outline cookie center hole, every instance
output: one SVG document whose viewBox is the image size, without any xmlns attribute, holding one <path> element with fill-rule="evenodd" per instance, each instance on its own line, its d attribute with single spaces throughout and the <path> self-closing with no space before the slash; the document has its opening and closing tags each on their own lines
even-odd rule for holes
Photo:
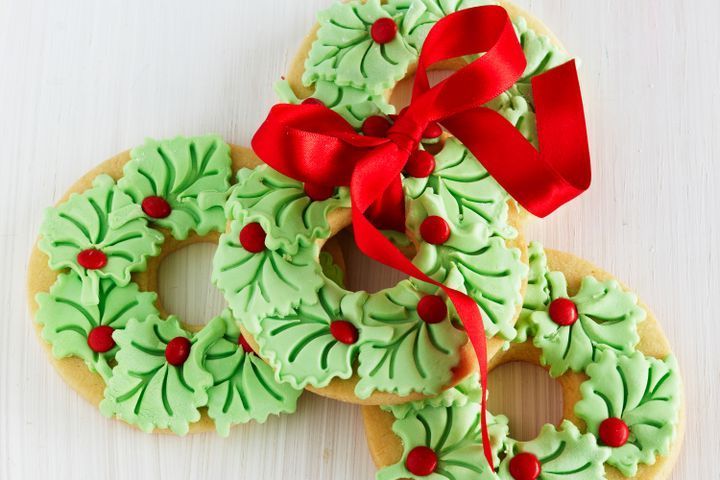
<svg viewBox="0 0 720 480">
<path fill-rule="evenodd" d="M 412 89 L 415 78 L 414 74 L 403 79 L 397 83 L 391 94 L 389 103 L 395 106 L 398 112 L 403 108 L 409 104 L 412 93 Z M 428 78 L 431 86 L 433 86 L 451 75 L 454 71 L 450 70 L 433 70 L 428 72 Z"/>
<path fill-rule="evenodd" d="M 503 414 L 508 417 L 510 426 L 510 434 L 513 438 L 523 441 L 530 440 L 536 437 L 544 424 L 549 423 L 559 425 L 563 417 L 563 402 L 562 389 L 558 381 L 550 377 L 546 370 L 538 366 L 522 362 L 513 362 L 496 367 L 489 375 L 489 392 L 488 409 L 494 414 Z"/>
<path fill-rule="evenodd" d="M 185 325 L 201 326 L 205 324 L 222 310 L 225 304 L 222 294 L 211 282 L 212 262 L 216 248 L 216 244 L 206 243 L 194 243 L 182 248 L 166 257 L 161 263 L 158 276 L 158 293 L 164 308 L 168 315 L 176 315 Z"/>
<path fill-rule="evenodd" d="M 408 277 L 404 274 L 373 260 L 363 254 L 355 244 L 351 230 L 347 229 L 338 234 L 337 238 L 342 250 L 346 266 L 345 284 L 348 289 L 354 291 L 366 291 L 372 293 L 395 286 L 400 281 Z M 400 249 L 409 259 L 415 255 L 414 248 L 404 235 L 400 235 L 402 239 L 410 245 L 407 249 Z"/>
</svg>

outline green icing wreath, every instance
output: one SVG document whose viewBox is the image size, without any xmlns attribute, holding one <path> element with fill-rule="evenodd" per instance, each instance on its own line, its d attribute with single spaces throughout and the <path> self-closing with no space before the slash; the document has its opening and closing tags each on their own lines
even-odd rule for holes
<svg viewBox="0 0 720 480">
<path fill-rule="evenodd" d="M 90 371 L 100 374 L 106 385 L 100 410 L 104 415 L 116 417 L 145 431 L 167 428 L 182 436 L 201 417 L 200 409 L 204 407 L 221 435 L 228 435 L 230 426 L 254 420 L 263 423 L 270 414 L 293 413 L 301 390 L 276 380 L 273 369 L 249 349 L 228 309 L 194 334 L 184 328 L 176 317 L 161 319 L 155 306 L 157 295 L 153 292 L 141 292 L 129 274 L 145 270 L 147 256 L 159 255 L 164 231 L 181 241 L 192 231 L 202 235 L 225 228 L 225 205 L 231 178 L 230 147 L 215 135 L 158 141 L 152 140 L 132 151 L 117 185 L 108 175 L 97 176 L 91 188 L 46 211 L 40 234 L 39 248 L 48 255 L 50 268 L 61 272 L 48 292 L 38 293 L 36 322 L 42 327 L 41 336 L 50 344 L 55 358 L 77 357 L 83 360 Z"/>
<path fill-rule="evenodd" d="M 635 477 L 640 464 L 653 465 L 658 455 L 667 455 L 675 437 L 681 402 L 681 387 L 677 363 L 671 355 L 664 359 L 651 358 L 634 349 L 638 341 L 637 324 L 642 318 L 635 296 L 620 289 L 616 282 L 600 282 L 592 277 L 586 277 L 573 301 L 578 311 L 578 318 L 573 325 L 559 326 L 548 317 L 552 300 L 568 297 L 563 273 L 548 271 L 545 253 L 540 244 L 534 242 L 530 247 L 530 280 L 517 341 L 523 342 L 534 336 L 533 341 L 543 352 L 543 360 L 553 375 L 559 375 L 576 366 L 589 377 L 580 386 L 581 399 L 574 406 L 575 413 L 586 425 L 585 433 L 569 420 L 564 420 L 560 426 L 545 425 L 534 440 L 519 442 L 509 437 L 506 417 L 490 415 L 488 423 L 496 471 L 491 471 L 483 459 L 482 439 L 477 425 L 468 430 L 467 411 L 479 412 L 480 390 L 477 374 L 435 398 L 382 408 L 395 416 L 393 430 L 402 441 L 404 452 L 400 462 L 377 471 L 378 480 L 423 479 L 491 479 L 514 480 L 516 473 L 532 465 L 539 473 L 538 479 L 596 480 L 606 478 L 605 465 L 614 467 L 627 477 Z M 438 461 L 432 474 L 418 475 L 408 457 L 416 447 L 429 447 Z M 463 438 L 462 446 L 448 453 L 447 441 L 436 439 Z M 578 341 L 571 340 L 569 332 L 571 328 L 583 329 Z M 613 428 L 619 426 L 625 430 L 625 436 L 618 439 Z M 555 351 L 564 351 L 568 356 L 554 355 Z M 618 343 L 617 338 L 626 338 L 627 344 Z M 548 323 L 555 325 L 552 333 Z"/>
</svg>

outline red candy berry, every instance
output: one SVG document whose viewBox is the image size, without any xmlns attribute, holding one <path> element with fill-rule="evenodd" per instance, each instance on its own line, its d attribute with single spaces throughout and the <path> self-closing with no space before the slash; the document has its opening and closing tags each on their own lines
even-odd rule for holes
<svg viewBox="0 0 720 480">
<path fill-rule="evenodd" d="M 304 99 L 301 103 L 304 105 L 320 105 L 324 106 L 325 104 L 320 100 L 316 98 L 310 97 Z"/>
<path fill-rule="evenodd" d="M 244 249 L 252 253 L 259 253 L 265 249 L 265 243 L 266 233 L 260 224 L 256 222 L 248 224 L 241 229 L 239 236 L 240 243 Z"/>
<path fill-rule="evenodd" d="M 142 200 L 142 208 L 145 214 L 152 218 L 160 219 L 168 217 L 172 210 L 168 202 L 163 198 L 159 196 L 149 196 Z"/>
<path fill-rule="evenodd" d="M 392 41 L 397 36 L 398 26 L 391 18 L 385 17 L 386 18 L 381 18 L 375 21 L 372 26 L 370 32 L 372 39 L 379 44 L 386 44 Z"/>
<path fill-rule="evenodd" d="M 435 159 L 433 155 L 424 150 L 416 150 L 410 157 L 404 169 L 405 174 L 408 176 L 418 178 L 424 178 L 431 175 L 435 168 Z"/>
<path fill-rule="evenodd" d="M 384 116 L 375 115 L 367 118 L 363 123 L 361 129 L 363 134 L 367 136 L 378 137 L 385 137 L 391 127 L 391 122 Z"/>
<path fill-rule="evenodd" d="M 114 330 L 112 327 L 105 325 L 100 325 L 92 329 L 88 335 L 87 340 L 88 345 L 95 353 L 104 353 L 110 351 L 116 344 L 112 337 Z"/>
<path fill-rule="evenodd" d="M 420 299 L 417 305 L 417 313 L 423 321 L 429 324 L 436 324 L 442 322 L 447 316 L 448 312 L 446 303 L 442 297 L 434 295 L 427 295 Z"/>
<path fill-rule="evenodd" d="M 437 122 L 432 122 L 426 127 L 422 135 L 423 138 L 428 139 L 436 139 L 442 135 L 442 128 Z"/>
<path fill-rule="evenodd" d="M 408 471 L 414 475 L 421 476 L 428 476 L 436 471 L 438 460 L 436 453 L 430 448 L 423 446 L 419 446 L 412 449 L 409 453 L 406 460 L 405 465 Z"/>
<path fill-rule="evenodd" d="M 541 465 L 536 456 L 530 453 L 524 452 L 518 454 L 510 460 L 509 467 L 509 471 L 514 480 L 535 480 L 540 476 L 541 470 Z"/>
<path fill-rule="evenodd" d="M 165 351 L 165 356 L 168 363 L 174 366 L 180 366 L 186 361 L 190 353 L 191 341 L 185 337 L 179 336 L 172 339 L 167 345 Z"/>
<path fill-rule="evenodd" d="M 450 238 L 450 229 L 449 225 L 442 217 L 436 216 L 429 216 L 420 224 L 420 232 L 421 236 L 425 242 L 435 245 L 439 245 L 444 243 Z"/>
<path fill-rule="evenodd" d="M 352 323 L 342 320 L 331 321 L 330 328 L 330 332 L 335 339 L 344 344 L 349 345 L 356 343 L 358 339 L 358 330 Z"/>
<path fill-rule="evenodd" d="M 249 343 L 244 337 L 243 335 L 239 335 L 238 339 L 238 343 L 243 349 L 245 353 L 254 353 L 253 349 Z"/>
<path fill-rule="evenodd" d="M 335 188 L 332 186 L 318 185 L 320 184 L 304 183 L 304 189 L 305 193 L 311 200 L 316 201 L 322 201 L 327 199 L 331 197 L 335 194 Z"/>
<path fill-rule="evenodd" d="M 79 265 L 89 270 L 94 270 L 102 268 L 107 264 L 107 257 L 102 251 L 95 249 L 90 248 L 82 251 L 78 254 L 76 258 Z"/>
<path fill-rule="evenodd" d="M 603 444 L 610 447 L 617 448 L 625 445 L 629 437 L 629 429 L 626 423 L 621 418 L 612 417 L 602 421 L 599 427 L 599 437 Z"/>
<path fill-rule="evenodd" d="M 552 320 L 557 324 L 561 326 L 568 326 L 574 324 L 578 319 L 578 311 L 574 302 L 566 298 L 559 298 L 551 301 L 549 308 L 549 314 Z"/>
</svg>

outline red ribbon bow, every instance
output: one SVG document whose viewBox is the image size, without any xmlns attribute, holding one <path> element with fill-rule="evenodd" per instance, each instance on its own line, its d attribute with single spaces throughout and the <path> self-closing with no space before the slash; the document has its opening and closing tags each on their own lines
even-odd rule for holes
<svg viewBox="0 0 720 480">
<path fill-rule="evenodd" d="M 467 147 L 506 191 L 527 210 L 538 216 L 545 216 L 587 189 L 590 183 L 590 164 L 582 102 L 574 62 L 569 62 L 534 78 L 532 84 L 537 123 L 539 152 L 520 134 L 516 128 L 496 112 L 483 105 L 511 87 L 521 76 L 526 66 L 526 60 L 506 11 L 498 6 L 483 6 L 460 11 L 444 17 L 430 30 L 420 55 L 410 105 L 396 120 L 385 138 L 359 135 L 340 115 L 321 105 L 276 105 L 254 136 L 252 146 L 258 156 L 271 167 L 296 180 L 324 186 L 350 186 L 354 235 L 358 248 L 367 256 L 420 280 L 440 287 L 449 297 L 462 321 L 478 359 L 482 387 L 481 421 L 484 452 L 489 465 L 493 466 L 486 421 L 487 349 L 482 318 L 477 304 L 468 296 L 431 279 L 416 267 L 379 231 L 377 227 L 404 230 L 405 208 L 400 175 L 411 154 L 417 149 L 424 130 L 431 122 L 438 122 Z M 427 76 L 427 67 L 438 62 L 483 52 L 483 55 L 431 88 Z"/>
</svg>

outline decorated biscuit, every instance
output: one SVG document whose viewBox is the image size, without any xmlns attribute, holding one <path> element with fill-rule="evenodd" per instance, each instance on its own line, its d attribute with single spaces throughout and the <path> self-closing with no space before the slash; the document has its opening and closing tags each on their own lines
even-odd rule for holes
<svg viewBox="0 0 720 480">
<path fill-rule="evenodd" d="M 481 391 L 472 377 L 433 399 L 387 407 L 364 407 L 363 411 L 370 449 L 379 470 L 376 478 L 384 480 L 413 479 L 503 479 L 512 480 L 563 479 L 587 480 L 608 478 L 667 479 L 682 443 L 684 419 L 682 385 L 677 364 L 658 322 L 643 304 L 608 274 L 572 255 L 553 251 L 546 252 L 537 244 L 530 244 L 533 288 L 526 297 L 523 321 L 527 323 L 522 336 L 491 360 L 491 368 L 518 361 L 542 365 L 562 385 L 564 418 L 560 425 L 545 425 L 536 438 L 528 441 L 515 441 L 508 429 L 508 420 L 498 412 L 488 417 L 488 429 L 494 469 L 483 458 L 483 439 L 479 426 Z"/>
<path fill-rule="evenodd" d="M 108 160 L 77 182 L 56 206 L 47 210 L 30 263 L 29 278 L 30 303 L 41 335 L 50 350 L 55 366 L 72 387 L 98 406 L 104 415 L 117 418 L 146 431 L 166 428 L 178 434 L 215 428 L 224 436 L 232 425 L 252 421 L 264 422 L 268 415 L 293 412 L 301 390 L 276 380 L 274 370 L 259 357 L 242 336 L 236 320 L 227 309 L 197 331 L 164 310 L 156 292 L 158 266 L 167 255 L 194 242 L 217 242 L 218 233 L 226 228 L 225 203 L 233 171 L 259 163 L 248 150 L 226 144 L 217 135 L 146 142 L 143 146 Z"/>
<path fill-rule="evenodd" d="M 267 165 L 239 172 L 225 208 L 230 230 L 222 236 L 214 264 L 214 279 L 252 344 L 273 367 L 282 381 L 340 400 L 365 404 L 392 404 L 434 395 L 452 386 L 474 370 L 479 347 L 490 357 L 515 335 L 527 274 L 527 257 L 521 235 L 521 210 L 512 195 L 530 190 L 519 185 L 510 192 L 496 177 L 507 173 L 487 167 L 482 146 L 462 140 L 485 128 L 460 113 L 475 103 L 527 150 L 529 157 L 537 154 L 536 103 L 531 82 L 568 61 L 569 57 L 542 24 L 511 7 L 511 12 L 485 1 L 401 0 L 386 2 L 338 2 L 318 15 L 318 25 L 305 41 L 287 77 L 275 87 L 286 105 L 276 106 L 253 140 L 253 149 Z M 350 225 L 363 252 L 409 274 L 410 278 L 377 293 L 355 292 L 326 278 L 316 261 L 325 241 Z M 516 59 L 511 80 L 487 71 L 496 77 L 492 92 L 472 82 L 468 71 L 461 88 L 464 67 L 482 70 L 477 54 L 510 44 Z M 398 82 L 416 72 L 415 99 L 398 113 L 388 100 Z M 444 52 L 447 33 L 484 23 L 488 31 L 467 40 L 461 51 Z M 459 72 L 432 90 L 421 81 L 430 64 Z M 458 310 L 454 291 L 475 303 L 477 311 L 473 320 Z M 367 172 L 361 175 L 352 166 L 366 156 Z M 413 262 L 388 251 L 400 245 Z M 567 75 L 575 76 L 573 64 L 566 64 Z M 389 178 L 384 187 L 376 187 L 380 177 Z M 360 195 L 370 198 L 362 208 Z"/>
</svg>

